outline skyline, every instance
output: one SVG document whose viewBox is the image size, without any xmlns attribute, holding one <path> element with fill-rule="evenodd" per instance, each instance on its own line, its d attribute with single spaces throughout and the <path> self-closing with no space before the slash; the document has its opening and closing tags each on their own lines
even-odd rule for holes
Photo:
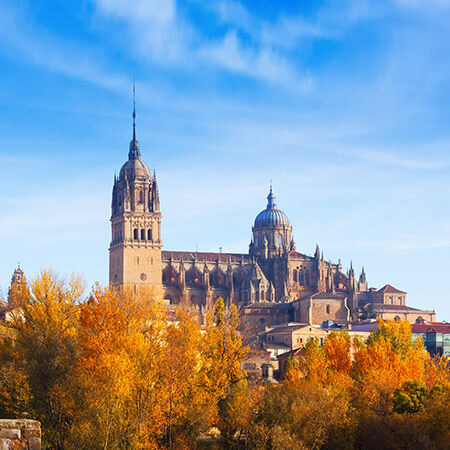
<svg viewBox="0 0 450 450">
<path fill-rule="evenodd" d="M 436 309 L 439 320 L 450 319 L 446 281 L 450 243 L 449 95 L 450 65 L 445 58 L 450 48 L 445 27 L 450 17 L 450 2 L 401 0 L 384 3 L 343 1 L 338 8 L 330 2 L 280 2 L 276 8 L 269 2 L 219 2 L 210 6 L 194 0 L 181 2 L 133 1 L 130 8 L 115 0 L 66 2 L 20 1 L 14 3 L 0 0 L 0 80 L 0 159 L 3 164 L 0 224 L 2 253 L 0 285 L 5 296 L 12 273 L 19 260 L 28 278 L 49 265 L 59 272 L 84 272 L 89 287 L 96 281 L 107 283 L 111 192 L 114 173 L 125 162 L 131 137 L 132 83 L 136 79 L 137 136 L 144 161 L 157 173 L 161 199 L 163 247 L 175 250 L 247 252 L 254 218 L 264 208 L 271 178 L 279 207 L 290 219 L 298 251 L 313 255 L 316 243 L 334 263 L 341 257 L 345 271 L 352 260 L 358 274 L 364 265 L 370 285 L 379 288 L 388 283 L 408 292 L 408 305 L 425 309 Z"/>
</svg>

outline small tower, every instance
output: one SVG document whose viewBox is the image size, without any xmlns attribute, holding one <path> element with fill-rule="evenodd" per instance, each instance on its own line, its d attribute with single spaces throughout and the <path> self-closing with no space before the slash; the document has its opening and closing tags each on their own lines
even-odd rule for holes
<svg viewBox="0 0 450 450">
<path fill-rule="evenodd" d="M 14 307 L 20 296 L 25 294 L 28 292 L 27 283 L 24 273 L 19 264 L 15 270 L 13 274 L 11 280 L 11 284 L 8 293 L 8 303 L 9 307 Z"/>
<path fill-rule="evenodd" d="M 122 286 L 146 286 L 162 284 L 161 248 L 161 217 L 158 188 L 155 173 L 152 178 L 149 168 L 141 159 L 139 144 L 136 138 L 134 85 L 133 87 L 133 133 L 129 148 L 128 159 L 120 170 L 119 177 L 115 177 L 112 198 L 112 213 L 111 217 L 112 235 L 110 250 L 110 284 Z"/>
<path fill-rule="evenodd" d="M 359 279 L 359 289 L 361 292 L 365 292 L 368 291 L 368 286 L 365 272 L 364 267 L 362 267 L 362 271 L 360 276 Z"/>
</svg>

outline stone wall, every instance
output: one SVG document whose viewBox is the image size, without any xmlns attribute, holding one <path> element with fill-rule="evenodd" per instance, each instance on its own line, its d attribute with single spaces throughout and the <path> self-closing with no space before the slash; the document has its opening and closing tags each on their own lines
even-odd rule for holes
<svg viewBox="0 0 450 450">
<path fill-rule="evenodd" d="M 40 422 L 35 420 L 19 419 L 0 419 L 0 450 L 41 450 L 41 435 Z"/>
</svg>

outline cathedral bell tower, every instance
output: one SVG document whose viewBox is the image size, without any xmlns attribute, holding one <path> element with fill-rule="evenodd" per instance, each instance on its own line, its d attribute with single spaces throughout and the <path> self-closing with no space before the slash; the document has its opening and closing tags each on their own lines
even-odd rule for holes
<svg viewBox="0 0 450 450">
<path fill-rule="evenodd" d="M 111 223 L 112 237 L 110 247 L 110 284 L 121 286 L 138 287 L 162 284 L 161 250 L 161 217 L 157 182 L 155 174 L 151 175 L 149 168 L 142 160 L 138 141 L 136 139 L 135 114 L 135 99 L 133 86 L 133 135 L 129 148 L 128 159 L 122 167 L 118 177 L 115 176 L 112 197 L 112 208 Z"/>
</svg>

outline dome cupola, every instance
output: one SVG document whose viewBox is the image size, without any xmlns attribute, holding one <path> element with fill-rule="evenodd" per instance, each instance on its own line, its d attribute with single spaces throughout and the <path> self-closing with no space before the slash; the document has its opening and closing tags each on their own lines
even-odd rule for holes
<svg viewBox="0 0 450 450">
<path fill-rule="evenodd" d="M 286 214 L 277 207 L 275 196 L 273 193 L 271 184 L 269 193 L 267 197 L 267 207 L 256 216 L 252 230 L 253 234 L 253 238 L 249 248 L 250 254 L 264 260 L 273 257 L 288 253 L 295 245 L 292 239 L 292 228 Z"/>
<path fill-rule="evenodd" d="M 278 208 L 276 204 L 275 197 L 272 191 L 272 187 L 270 187 L 270 191 L 267 197 L 268 202 L 266 209 L 260 212 L 257 216 L 254 223 L 254 229 L 260 229 L 284 226 L 289 226 L 289 220 L 286 214 Z"/>
</svg>

